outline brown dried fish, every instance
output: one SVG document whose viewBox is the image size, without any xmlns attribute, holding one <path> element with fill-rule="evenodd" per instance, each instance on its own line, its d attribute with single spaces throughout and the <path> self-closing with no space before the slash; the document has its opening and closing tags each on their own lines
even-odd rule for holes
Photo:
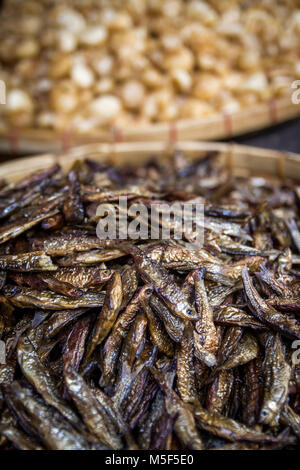
<svg viewBox="0 0 300 470">
<path fill-rule="evenodd" d="M 71 367 L 67 364 L 64 375 L 67 389 L 75 403 L 82 417 L 84 422 L 91 433 L 101 442 L 113 449 L 120 449 L 123 447 L 122 442 L 113 423 L 100 403 L 97 399 L 93 392 L 88 386 L 79 374 L 74 371 Z"/>
<path fill-rule="evenodd" d="M 197 320 L 199 316 L 194 308 L 183 295 L 174 278 L 163 268 L 159 264 L 152 260 L 141 250 L 133 246 L 125 245 L 124 248 L 128 253 L 132 255 L 134 259 L 136 268 L 146 282 L 152 284 L 158 296 L 162 299 L 173 314 L 181 318 L 191 320 Z"/>
<path fill-rule="evenodd" d="M 79 420 L 72 410 L 62 398 L 61 398 L 56 386 L 49 372 L 45 366 L 41 361 L 31 342 L 26 337 L 20 339 L 18 345 L 18 362 L 24 375 L 27 379 L 43 397 L 46 403 L 54 407 L 67 419 L 75 425 L 79 425 Z"/>
<path fill-rule="evenodd" d="M 195 353 L 197 357 L 210 367 L 216 365 L 216 355 L 218 348 L 218 340 L 217 331 L 213 321 L 213 314 L 212 309 L 209 303 L 203 277 L 206 270 L 202 269 L 193 273 L 193 277 L 195 286 L 195 297 L 196 307 L 200 317 L 195 326 L 194 337 L 195 349 Z"/>
<path fill-rule="evenodd" d="M 195 417 L 200 427 L 209 432 L 219 437 L 232 441 L 246 441 L 264 443 L 276 443 L 279 438 L 266 434 L 262 433 L 246 427 L 245 425 L 234 420 L 226 417 L 217 412 L 205 410 L 204 408 L 198 407 L 195 410 Z"/>
<path fill-rule="evenodd" d="M 16 382 L 11 385 L 11 389 L 15 396 L 18 403 L 19 408 L 24 410 L 25 414 L 41 437 L 46 447 L 52 450 L 90 450 L 92 447 L 90 443 L 61 415 L 50 407 L 46 406 L 43 402 L 39 400 L 27 389 L 23 388 Z"/>
<path fill-rule="evenodd" d="M 153 159 L 141 166 L 116 166 L 87 159 L 76 162 L 68 172 L 62 171 L 58 165 L 31 175 L 16 184 L 0 183 L 0 360 L 0 404 L 0 448 L 4 450 L 20 449 L 87 450 L 157 450 L 182 452 L 188 449 L 247 450 L 297 449 L 299 445 L 300 386 L 297 341 L 289 343 L 289 338 L 300 339 L 299 302 L 300 278 L 298 189 L 292 181 L 230 174 L 215 154 L 203 153 L 191 162 L 181 151 L 160 159 Z M 102 217 L 96 210 L 102 201 L 116 214 L 116 239 L 98 235 L 97 225 Z M 193 232 L 177 220 L 185 207 L 193 217 L 197 202 L 203 205 L 205 217 L 193 221 Z M 156 215 L 159 229 L 153 240 L 133 239 L 132 227 L 151 230 L 151 211 Z M 144 205 L 148 212 L 138 217 L 136 203 Z M 194 246 L 197 235 L 203 235 L 203 247 Z M 124 196 L 130 201 L 125 207 L 118 198 Z M 123 221 L 130 229 L 127 235 Z"/>
<path fill-rule="evenodd" d="M 115 322 L 119 312 L 122 303 L 123 295 L 121 277 L 119 273 L 114 273 L 107 285 L 105 298 L 103 306 L 101 312 L 100 312 L 93 330 L 92 336 L 89 342 L 87 353 L 87 360 L 91 355 L 97 346 L 98 346 L 102 343 L 109 333 Z"/>
<path fill-rule="evenodd" d="M 55 266 L 49 256 L 40 251 L 41 252 L 35 252 L 25 253 L 13 255 L 0 255 L 0 269 L 3 270 L 4 269 L 14 271 L 22 271 L 26 272 L 31 271 L 53 271 L 57 270 L 57 266 Z"/>
<path fill-rule="evenodd" d="M 244 286 L 245 292 L 249 305 L 253 314 L 259 318 L 259 320 L 281 331 L 285 335 L 293 337 L 300 338 L 300 324 L 293 318 L 289 316 L 285 316 L 276 311 L 273 307 L 269 306 L 259 295 L 255 288 L 246 268 L 244 268 L 242 275 Z"/>
<path fill-rule="evenodd" d="M 189 406 L 183 403 L 178 396 L 172 389 L 166 381 L 161 372 L 152 367 L 151 371 L 165 395 L 165 403 L 167 411 L 175 420 L 174 428 L 175 432 L 182 443 L 188 448 L 195 450 L 203 450 L 204 446 L 200 436 L 196 428 L 194 416 Z"/>
<path fill-rule="evenodd" d="M 264 384 L 264 397 L 262 407 L 260 413 L 260 423 L 272 426 L 277 426 L 281 410 L 287 398 L 289 386 L 289 382 L 291 377 L 291 368 L 285 358 L 284 346 L 282 342 L 279 334 L 274 335 L 270 334 L 265 334 L 263 338 L 265 343 L 265 356 L 263 366 L 265 383 Z"/>
<path fill-rule="evenodd" d="M 103 305 L 104 299 L 104 294 L 92 292 L 88 292 L 78 298 L 74 298 L 52 293 L 48 291 L 38 291 L 28 288 L 21 288 L 14 286 L 6 286 L 3 291 L 4 296 L 15 306 L 21 308 L 33 308 L 31 307 L 45 308 L 50 310 L 65 309 L 76 309 L 84 307 L 99 307 Z"/>
<path fill-rule="evenodd" d="M 126 336 L 140 308 L 141 302 L 144 298 L 149 298 L 153 290 L 146 285 L 137 292 L 124 311 L 118 318 L 111 332 L 104 345 L 103 352 L 103 375 L 101 379 L 102 386 L 111 379 L 115 369 L 121 346 L 123 340 Z"/>
</svg>

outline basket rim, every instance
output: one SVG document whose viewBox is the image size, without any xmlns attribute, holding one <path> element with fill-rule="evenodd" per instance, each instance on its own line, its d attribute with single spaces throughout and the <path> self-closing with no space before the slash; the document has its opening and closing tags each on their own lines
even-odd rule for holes
<svg viewBox="0 0 300 470">
<path fill-rule="evenodd" d="M 234 113 L 217 113 L 210 116 L 192 119 L 188 119 L 169 122 L 155 123 L 136 128 L 132 126 L 128 127 L 112 126 L 108 131 L 102 130 L 85 133 L 74 132 L 71 128 L 61 132 L 52 130 L 33 128 L 11 128 L 7 131 L 0 130 L 0 150 L 4 148 L 9 149 L 14 153 L 19 154 L 26 151 L 36 152 L 66 150 L 75 145 L 81 145 L 91 143 L 158 140 L 158 141 L 167 139 L 174 142 L 178 140 L 213 140 L 232 137 L 249 132 L 269 127 L 300 116 L 300 106 L 292 103 L 291 97 L 279 98 L 244 108 Z"/>
<path fill-rule="evenodd" d="M 0 164 L 0 177 L 9 180 L 15 179 L 39 170 L 48 168 L 55 164 L 59 164 L 63 167 L 69 166 L 74 160 L 89 158 L 101 161 L 106 160 L 116 164 L 129 162 L 128 155 L 135 157 L 143 155 L 147 157 L 160 154 L 167 155 L 176 150 L 181 150 L 189 155 L 198 154 L 209 152 L 218 152 L 218 154 L 225 156 L 226 165 L 233 169 L 245 168 L 243 169 L 255 170 L 251 164 L 252 159 L 258 159 L 265 162 L 273 168 L 272 172 L 281 177 L 289 176 L 285 170 L 288 163 L 299 168 L 299 180 L 300 178 L 300 154 L 232 143 L 212 142 L 181 141 L 170 146 L 170 142 L 162 141 L 151 141 L 149 142 L 127 142 L 117 143 L 89 144 L 73 148 L 65 152 L 49 153 L 19 158 L 9 161 Z"/>
</svg>

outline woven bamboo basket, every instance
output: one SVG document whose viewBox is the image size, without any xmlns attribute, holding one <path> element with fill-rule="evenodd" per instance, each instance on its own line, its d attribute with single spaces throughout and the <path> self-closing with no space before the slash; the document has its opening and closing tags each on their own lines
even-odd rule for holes
<svg viewBox="0 0 300 470">
<path fill-rule="evenodd" d="M 167 158 L 174 149 L 181 150 L 190 159 L 206 156 L 208 152 L 217 152 L 220 162 L 230 170 L 233 175 L 249 176 L 276 176 L 283 179 L 290 178 L 300 182 L 300 155 L 240 145 L 209 142 L 195 142 L 183 141 L 171 146 L 169 142 L 150 142 L 92 144 L 75 148 L 65 152 L 21 158 L 0 165 L 0 178 L 4 178 L 9 182 L 14 182 L 35 171 L 48 168 L 58 163 L 67 171 L 76 160 L 88 158 L 103 162 L 109 162 L 113 164 L 135 164 L 142 165 L 155 155 Z"/>
<path fill-rule="evenodd" d="M 171 142 L 191 140 L 214 140 L 228 138 L 265 128 L 285 121 L 300 116 L 300 106 L 292 103 L 291 97 L 278 100 L 272 100 L 267 103 L 262 103 L 233 114 L 220 114 L 205 118 L 150 125 L 143 128 L 113 128 L 106 132 L 102 131 L 86 134 L 74 134 L 71 128 L 60 134 L 50 131 L 35 129 L 13 129 L 8 133 L 0 133 L 0 152 L 18 154 L 33 154 L 47 152 L 65 151 L 75 146 L 92 143 L 111 142 L 133 142 L 156 141 L 167 141 Z"/>
</svg>

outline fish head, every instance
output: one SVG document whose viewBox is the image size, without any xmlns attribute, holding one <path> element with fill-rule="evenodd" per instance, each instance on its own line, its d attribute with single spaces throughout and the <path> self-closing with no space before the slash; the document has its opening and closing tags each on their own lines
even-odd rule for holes
<svg viewBox="0 0 300 470">
<path fill-rule="evenodd" d="M 180 301 L 174 306 L 173 304 L 173 310 L 176 315 L 184 319 L 191 320 L 189 321 L 194 321 L 198 320 L 200 316 L 197 312 L 196 310 L 189 302 L 185 301 Z"/>
<path fill-rule="evenodd" d="M 26 336 L 22 337 L 21 337 L 18 342 L 18 352 L 29 353 L 33 352 L 34 351 L 34 347 L 32 343 L 28 337 Z"/>
<path fill-rule="evenodd" d="M 260 417 L 259 420 L 260 424 L 268 425 L 272 425 L 272 423 L 276 423 L 278 418 L 279 411 L 278 404 L 286 394 L 286 390 L 284 386 L 278 386 L 273 388 L 273 396 L 274 398 L 267 401 L 263 406 L 260 413 Z"/>
</svg>

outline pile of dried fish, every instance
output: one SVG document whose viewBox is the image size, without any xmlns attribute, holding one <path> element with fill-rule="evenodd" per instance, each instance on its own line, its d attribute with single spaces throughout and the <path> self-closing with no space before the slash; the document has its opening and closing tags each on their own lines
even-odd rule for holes
<svg viewBox="0 0 300 470">
<path fill-rule="evenodd" d="M 118 167 L 90 160 L 76 162 L 67 175 L 58 166 L 38 172 L 15 184 L 0 183 L 0 345 L 5 345 L 5 363 L 0 365 L 0 449 L 196 449 L 294 449 L 300 444 L 300 369 L 297 349 L 300 345 L 300 276 L 299 189 L 293 182 L 274 179 L 235 177 L 219 165 L 215 154 L 202 155 L 192 162 L 176 151 L 171 159 L 153 159 L 143 167 Z M 103 202 L 116 210 L 119 225 L 121 214 L 119 196 L 127 196 L 129 202 L 125 218 L 132 221 L 131 206 L 139 201 L 149 208 L 162 201 L 167 205 L 176 201 L 180 204 L 201 197 L 204 205 L 204 242 L 203 247 L 189 248 L 189 234 L 182 233 L 182 240 L 119 240 L 98 239 L 95 228 L 99 220 L 98 206 Z M 174 223 L 161 217 L 159 224 Z"/>
</svg>

